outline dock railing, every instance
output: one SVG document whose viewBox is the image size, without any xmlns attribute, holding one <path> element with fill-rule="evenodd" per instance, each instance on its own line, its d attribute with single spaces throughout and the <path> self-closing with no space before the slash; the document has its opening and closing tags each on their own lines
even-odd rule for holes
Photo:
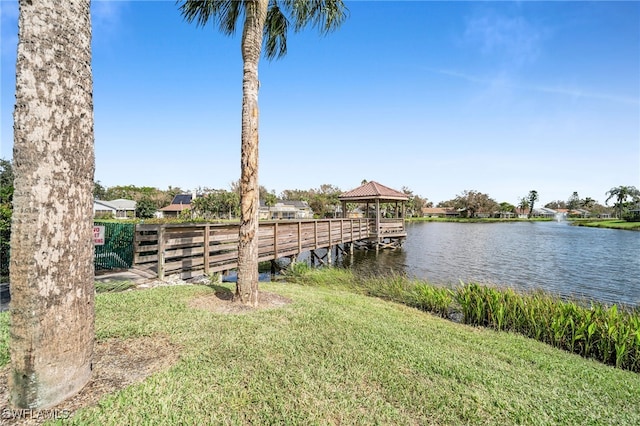
<svg viewBox="0 0 640 426">
<path fill-rule="evenodd" d="M 167 275 L 180 273 L 183 278 L 204 274 L 231 270 L 237 268 L 239 229 L 239 223 L 227 223 L 219 224 L 205 223 L 203 224 L 141 224 L 136 226 L 134 241 L 134 268 L 151 272 L 162 279 Z M 301 220 L 263 221 L 259 223 L 259 262 L 297 255 L 303 252 L 325 248 L 370 238 L 369 225 L 371 221 L 367 219 L 323 219 L 319 220 Z"/>
</svg>

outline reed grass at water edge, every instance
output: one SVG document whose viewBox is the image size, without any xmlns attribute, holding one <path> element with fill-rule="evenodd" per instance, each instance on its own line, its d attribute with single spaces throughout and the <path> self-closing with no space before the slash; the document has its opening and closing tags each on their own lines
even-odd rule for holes
<svg viewBox="0 0 640 426">
<path fill-rule="evenodd" d="M 401 275 L 396 275 L 381 277 L 357 278 L 347 270 L 335 268 L 325 268 L 321 270 L 313 270 L 302 264 L 293 266 L 286 277 L 296 282 L 342 288 L 401 303 L 450 319 L 455 318 L 466 324 L 488 327 L 500 331 L 515 332 L 558 348 L 620 368 L 640 373 L 640 309 L 622 309 L 616 305 L 608 306 L 593 302 L 580 303 L 559 298 L 542 292 L 518 293 L 511 289 L 500 289 L 471 283 L 452 288 L 435 286 L 423 281 L 411 279 Z"/>
</svg>

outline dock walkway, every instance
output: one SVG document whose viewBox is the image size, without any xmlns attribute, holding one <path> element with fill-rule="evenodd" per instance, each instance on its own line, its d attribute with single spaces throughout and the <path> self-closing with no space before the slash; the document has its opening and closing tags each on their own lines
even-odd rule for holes
<svg viewBox="0 0 640 426">
<path fill-rule="evenodd" d="M 162 279 L 165 275 L 180 274 L 182 278 L 189 278 L 197 275 L 228 271 L 237 268 L 239 229 L 239 223 L 226 223 L 220 224 L 204 223 L 202 224 L 144 224 L 136 226 L 134 241 L 134 256 L 133 267 L 137 272 Z M 403 220 L 386 220 L 377 227 L 372 219 L 357 218 L 350 219 L 290 220 L 259 222 L 259 262 L 270 261 L 286 257 L 293 259 L 301 253 L 314 251 L 320 249 L 330 249 L 335 246 L 348 247 L 352 251 L 355 242 L 360 246 L 369 243 L 386 247 L 391 240 L 402 241 L 406 235 Z"/>
</svg>

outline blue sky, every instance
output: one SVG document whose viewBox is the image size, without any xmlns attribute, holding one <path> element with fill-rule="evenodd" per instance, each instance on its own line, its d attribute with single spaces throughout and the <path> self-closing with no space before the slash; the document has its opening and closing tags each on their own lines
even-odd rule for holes
<svg viewBox="0 0 640 426">
<path fill-rule="evenodd" d="M 607 189 L 621 185 L 640 186 L 640 2 L 515 2 L 347 1 L 351 16 L 338 31 L 322 38 L 313 30 L 289 35 L 287 56 L 276 61 L 263 60 L 260 65 L 260 184 L 277 194 L 286 189 L 308 189 L 331 183 L 345 191 L 356 188 L 364 178 L 399 189 L 404 186 L 434 202 L 451 199 L 465 190 L 476 190 L 514 204 L 534 188 L 543 204 L 558 199 L 566 201 L 573 192 L 605 202 Z M 134 184 L 165 189 L 170 185 L 188 190 L 203 187 L 227 189 L 240 175 L 240 133 L 241 77 L 240 35 L 225 37 L 212 26 L 201 28 L 184 22 L 172 1 L 94 1 L 92 5 L 96 179 L 106 186 Z M 1 0 L 1 115 L 0 158 L 11 159 L 18 7 L 15 1 Z"/>
</svg>

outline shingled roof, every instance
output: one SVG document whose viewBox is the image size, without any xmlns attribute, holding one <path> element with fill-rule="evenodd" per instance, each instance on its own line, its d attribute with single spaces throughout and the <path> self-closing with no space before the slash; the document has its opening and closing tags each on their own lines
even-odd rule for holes
<svg viewBox="0 0 640 426">
<path fill-rule="evenodd" d="M 374 181 L 370 181 L 357 188 L 342 194 L 339 198 L 342 201 L 369 200 L 377 199 L 387 201 L 405 201 L 409 199 L 408 195 L 383 185 Z"/>
</svg>

